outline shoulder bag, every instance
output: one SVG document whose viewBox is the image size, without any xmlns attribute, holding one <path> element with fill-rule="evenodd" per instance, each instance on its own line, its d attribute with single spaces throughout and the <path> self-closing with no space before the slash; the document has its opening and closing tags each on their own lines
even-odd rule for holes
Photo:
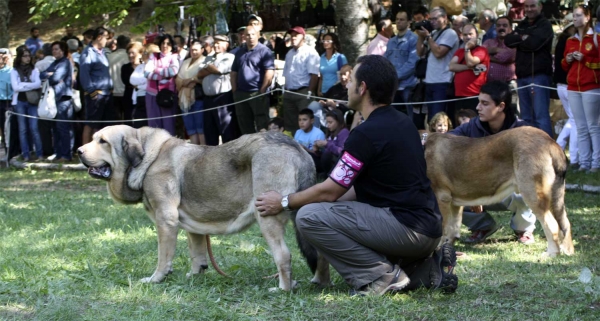
<svg viewBox="0 0 600 321">
<path fill-rule="evenodd" d="M 428 57 L 430 50 L 428 48 L 423 57 L 418 60 L 415 66 L 415 76 L 419 79 L 423 79 L 426 77 L 426 73 L 428 61 Z M 434 40 L 434 42 L 441 37 L 441 36 L 446 30 L 450 28 L 451 27 L 447 27 L 441 31 Z"/>
<path fill-rule="evenodd" d="M 55 93 L 53 88 L 48 83 L 48 81 L 44 81 L 42 87 L 41 96 L 39 101 L 38 110 L 38 116 L 42 118 L 50 119 L 54 119 L 57 113 L 57 108 L 55 98 Z"/>
</svg>

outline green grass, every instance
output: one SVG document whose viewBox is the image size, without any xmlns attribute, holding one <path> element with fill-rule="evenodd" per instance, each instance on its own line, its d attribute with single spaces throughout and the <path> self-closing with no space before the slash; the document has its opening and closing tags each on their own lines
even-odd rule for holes
<svg viewBox="0 0 600 321">
<path fill-rule="evenodd" d="M 530 247 L 517 244 L 508 225 L 510 213 L 497 213 L 497 219 L 503 226 L 487 243 L 474 246 L 457 245 L 457 250 L 468 252 L 468 258 L 460 261 L 456 271 L 460 279 L 458 293 L 449 295 L 421 290 L 407 294 L 389 295 L 377 298 L 352 298 L 347 295 L 348 288 L 334 271 L 334 286 L 323 290 L 309 284 L 310 272 L 298 251 L 292 229 L 288 228 L 286 240 L 293 253 L 294 278 L 300 282 L 294 293 L 268 292 L 268 288 L 277 286 L 277 280 L 262 278 L 276 272 L 274 263 L 257 227 L 238 235 L 212 237 L 213 248 L 220 267 L 234 278 L 219 276 L 211 267 L 205 275 L 187 279 L 189 259 L 184 232 L 180 233 L 173 273 L 162 284 L 141 284 L 138 280 L 151 274 L 155 267 L 157 256 L 155 228 L 140 205 L 126 206 L 116 204 L 109 198 L 104 184 L 80 172 L 53 172 L 0 169 L 0 320 L 598 320 L 600 315 L 600 281 L 586 289 L 578 280 L 581 270 L 587 266 L 596 277 L 600 268 L 600 232 L 598 196 L 576 192 L 567 194 L 566 202 L 573 227 L 576 255 L 542 260 L 546 243 L 539 225 L 535 233 L 536 243 Z"/>
</svg>

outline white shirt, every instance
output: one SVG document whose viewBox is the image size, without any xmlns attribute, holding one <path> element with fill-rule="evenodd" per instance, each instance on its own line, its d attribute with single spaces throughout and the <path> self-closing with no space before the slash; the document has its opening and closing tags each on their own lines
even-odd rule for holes
<svg viewBox="0 0 600 321">
<path fill-rule="evenodd" d="M 54 57 L 50 55 L 51 56 L 46 56 L 41 60 L 37 62 L 36 61 L 35 67 L 40 73 L 46 71 L 46 70 L 55 60 L 55 58 Z"/>
<path fill-rule="evenodd" d="M 129 62 L 128 54 L 125 49 L 118 49 L 110 54 L 107 58 L 109 63 L 109 72 L 113 82 L 113 95 L 118 97 L 122 97 L 125 90 L 125 86 L 121 79 L 121 69 L 123 65 Z"/>
<path fill-rule="evenodd" d="M 133 104 L 136 105 L 137 103 L 137 97 L 142 97 L 146 95 L 146 91 L 147 79 L 144 75 L 144 70 L 145 66 L 144 62 L 135 68 L 130 78 L 130 82 L 132 86 L 137 86 L 137 89 L 134 89 L 132 97 Z"/>
<path fill-rule="evenodd" d="M 304 44 L 297 49 L 293 48 L 286 54 L 285 63 L 283 74 L 285 78 L 286 89 L 291 90 L 295 90 L 300 88 L 309 86 L 311 75 L 319 75 L 320 61 L 320 57 L 317 52 L 313 47 Z"/>
<path fill-rule="evenodd" d="M 11 83 L 14 94 L 13 95 L 11 104 L 14 106 L 17 105 L 18 97 L 18 93 L 25 92 L 41 88 L 40 72 L 34 68 L 31 73 L 30 78 L 31 82 L 21 82 L 21 79 L 17 70 L 13 68 L 10 75 L 11 77 Z"/>
<path fill-rule="evenodd" d="M 212 96 L 228 92 L 232 89 L 230 81 L 230 76 L 231 68 L 235 59 L 235 55 L 228 53 L 220 53 L 215 55 L 215 59 L 212 64 L 218 69 L 221 74 L 211 74 L 207 76 L 203 79 L 202 83 L 204 94 L 208 96 Z"/>
</svg>

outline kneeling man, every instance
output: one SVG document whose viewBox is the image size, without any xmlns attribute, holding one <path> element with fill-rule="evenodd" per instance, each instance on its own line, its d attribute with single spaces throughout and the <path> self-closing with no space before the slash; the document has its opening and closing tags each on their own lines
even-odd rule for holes
<svg viewBox="0 0 600 321">
<path fill-rule="evenodd" d="M 436 261 L 435 270 L 442 280 L 446 273 L 439 267 L 443 259 L 435 259 L 439 254 L 431 255 L 440 243 L 442 232 L 442 219 L 437 208 L 436 199 L 426 175 L 426 165 L 418 131 L 409 118 L 390 105 L 398 85 L 397 76 L 393 65 L 382 56 L 368 55 L 359 58 L 347 85 L 349 102 L 348 107 L 361 113 L 366 120 L 350 133 L 337 164 L 325 181 L 301 192 L 283 196 L 276 192 L 269 192 L 257 197 L 256 206 L 261 215 L 274 215 L 286 208 L 299 209 L 296 220 L 299 234 L 316 248 L 354 289 L 353 294 L 381 295 L 389 291 L 401 290 L 411 283 L 408 275 L 400 267 L 422 262 Z"/>
</svg>

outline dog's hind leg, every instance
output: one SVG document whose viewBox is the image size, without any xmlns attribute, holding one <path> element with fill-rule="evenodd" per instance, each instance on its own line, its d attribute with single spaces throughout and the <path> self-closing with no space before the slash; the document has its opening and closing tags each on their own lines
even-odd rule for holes
<svg viewBox="0 0 600 321">
<path fill-rule="evenodd" d="M 533 185 L 525 188 L 521 185 L 518 186 L 524 201 L 531 209 L 542 226 L 548 243 L 546 255 L 550 257 L 554 257 L 560 253 L 559 242 L 559 230 L 557 222 L 550 210 L 551 200 L 550 188 L 544 188 L 545 186 L 542 182 L 543 178 L 533 177 L 533 179 L 529 180 L 524 184 L 529 184 Z"/>
<path fill-rule="evenodd" d="M 561 249 L 563 254 L 570 255 L 574 254 L 574 247 L 572 239 L 571 229 L 571 225 L 569 219 L 567 218 L 567 214 L 564 202 L 564 196 L 565 192 L 564 179 L 562 179 L 562 182 L 556 181 L 553 186 L 552 195 L 552 202 L 551 207 L 552 213 L 557 222 L 561 232 L 562 232 L 562 238 Z"/>
<path fill-rule="evenodd" d="M 325 257 L 319 252 L 317 254 L 318 257 L 317 262 L 317 267 L 313 278 L 311 279 L 311 283 L 319 285 L 321 287 L 326 287 L 332 285 L 330 274 L 329 263 Z"/>
<path fill-rule="evenodd" d="M 447 241 L 451 244 L 454 244 L 455 240 L 460 238 L 460 228 L 462 221 L 462 207 L 452 204 L 452 199 L 451 195 L 444 193 L 437 197 L 438 201 L 439 208 L 441 212 L 443 220 L 443 236 L 440 245 L 446 241 Z"/>
<path fill-rule="evenodd" d="M 281 213 L 275 216 L 262 217 L 256 212 L 256 216 L 262 233 L 273 255 L 275 263 L 277 267 L 279 276 L 279 288 L 286 291 L 290 291 L 294 286 L 292 278 L 291 259 L 291 254 L 285 242 L 285 226 L 289 216 L 287 213 Z"/>
<path fill-rule="evenodd" d="M 187 232 L 187 236 L 188 246 L 190 254 L 191 264 L 191 268 L 190 272 L 186 274 L 188 278 L 196 274 L 202 273 L 208 268 L 208 264 L 206 256 L 207 248 L 206 235 L 198 234 Z"/>
</svg>

